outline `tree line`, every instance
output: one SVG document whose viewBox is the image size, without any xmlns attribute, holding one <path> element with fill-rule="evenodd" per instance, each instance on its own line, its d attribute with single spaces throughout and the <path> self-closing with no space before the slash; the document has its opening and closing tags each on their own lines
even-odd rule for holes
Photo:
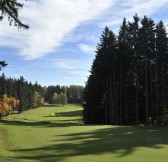
<svg viewBox="0 0 168 162">
<path fill-rule="evenodd" d="M 149 124 L 168 124 L 168 39 L 165 26 L 162 21 L 156 24 L 152 19 L 145 16 L 139 19 L 138 15 L 134 15 L 131 23 L 124 18 L 121 26 L 117 35 L 115 35 L 113 31 L 106 27 L 103 31 L 96 49 L 96 56 L 93 62 L 87 82 L 84 90 L 83 105 L 84 109 L 83 112 L 83 116 L 85 123 L 112 124 L 138 124 L 142 123 Z"/>
<path fill-rule="evenodd" d="M 68 103 L 80 104 L 82 102 L 83 90 L 84 87 L 79 85 L 64 86 L 56 85 L 57 86 L 52 86 L 44 87 L 45 93 L 45 99 L 48 103 L 53 104 L 58 106 L 60 105 L 64 105 Z"/>
<path fill-rule="evenodd" d="M 62 106 L 68 103 L 70 103 L 81 104 L 82 100 L 83 90 L 83 86 L 76 85 L 66 86 L 62 86 L 58 85 L 54 86 L 43 87 L 37 83 L 33 84 L 32 83 L 25 80 L 23 76 L 22 75 L 19 79 L 7 78 L 4 73 L 0 76 L 0 118 L 11 113 L 16 112 L 20 113 L 24 111 L 42 106 L 46 102 L 55 106 Z"/>
<path fill-rule="evenodd" d="M 21 113 L 21 112 L 34 108 L 38 107 L 44 104 L 44 93 L 43 89 L 37 82 L 34 84 L 31 83 L 26 81 L 22 75 L 19 79 L 8 78 L 7 79 L 3 73 L 0 77 L 0 117 L 1 117 L 8 114 L 12 111 L 17 111 Z"/>
</svg>

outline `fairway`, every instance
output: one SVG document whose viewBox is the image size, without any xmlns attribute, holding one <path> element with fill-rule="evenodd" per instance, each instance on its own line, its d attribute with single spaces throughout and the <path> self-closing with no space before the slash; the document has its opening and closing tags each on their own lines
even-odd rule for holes
<svg viewBox="0 0 168 162">
<path fill-rule="evenodd" d="M 46 106 L 24 112 L 21 114 L 14 114 L 7 117 L 0 121 L 0 162 L 27 162 L 25 161 L 33 162 L 37 161 L 46 162 L 164 162 L 168 161 L 168 128 L 164 127 L 140 126 L 121 126 L 99 125 L 84 125 L 82 121 L 82 107 L 78 105 L 68 105 L 64 107 L 53 107 L 47 104 Z M 53 116 L 52 113 L 56 113 L 56 116 Z"/>
</svg>

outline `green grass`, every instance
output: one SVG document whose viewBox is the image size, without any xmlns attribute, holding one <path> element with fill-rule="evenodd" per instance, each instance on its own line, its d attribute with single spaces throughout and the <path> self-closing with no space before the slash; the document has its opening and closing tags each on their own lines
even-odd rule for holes
<svg viewBox="0 0 168 162">
<path fill-rule="evenodd" d="M 32 162 L 36 161 L 45 162 L 164 162 L 168 161 L 168 128 L 164 127 L 157 127 L 127 126 L 89 125 L 84 125 L 81 120 L 81 114 L 82 110 L 81 106 L 73 105 L 69 105 L 64 107 L 53 107 L 47 106 L 32 110 L 19 114 L 11 115 L 0 121 L 0 162 L 18 162 L 27 161 Z M 57 112 L 59 117 L 53 117 L 51 112 Z"/>
</svg>

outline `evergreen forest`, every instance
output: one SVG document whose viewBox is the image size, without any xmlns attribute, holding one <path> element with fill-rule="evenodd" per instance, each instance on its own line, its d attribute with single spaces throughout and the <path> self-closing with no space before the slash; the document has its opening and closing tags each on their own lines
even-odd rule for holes
<svg viewBox="0 0 168 162">
<path fill-rule="evenodd" d="M 20 113 L 27 110 L 36 108 L 44 105 L 45 103 L 46 102 L 54 106 L 63 106 L 67 104 L 68 103 L 77 104 L 81 104 L 82 100 L 83 92 L 83 86 L 77 85 L 66 86 L 62 86 L 58 85 L 54 86 L 43 87 L 39 84 L 37 82 L 34 84 L 25 80 L 23 76 L 22 75 L 19 79 L 7 78 L 4 73 L 0 76 L 0 118 L 1 118 L 12 113 Z"/>
<path fill-rule="evenodd" d="M 11 113 L 20 113 L 27 110 L 39 107 L 39 106 L 44 105 L 44 101 L 45 101 L 44 97 L 44 93 L 43 89 L 37 82 L 34 84 L 25 80 L 23 76 L 22 75 L 19 79 L 7 78 L 6 77 L 4 73 L 0 76 L 0 118 Z"/>
<path fill-rule="evenodd" d="M 124 18 L 121 26 L 117 35 L 106 26 L 103 31 L 96 49 L 96 55 L 92 65 L 88 79 L 84 90 L 83 103 L 84 108 L 83 113 L 84 122 L 91 124 L 112 124 L 119 125 L 138 124 L 163 125 L 168 124 L 168 39 L 165 26 L 162 21 L 155 23 L 152 19 L 145 16 L 141 19 L 138 15 L 134 15 L 131 23 Z"/>
</svg>

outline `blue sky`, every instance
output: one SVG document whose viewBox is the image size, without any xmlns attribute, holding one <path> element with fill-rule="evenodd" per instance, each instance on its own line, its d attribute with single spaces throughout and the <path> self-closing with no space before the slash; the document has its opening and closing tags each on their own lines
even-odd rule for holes
<svg viewBox="0 0 168 162">
<path fill-rule="evenodd" d="M 141 17 L 145 15 L 154 19 L 156 23 L 163 19 L 164 24 L 168 24 L 168 0 L 31 0 L 27 1 L 21 0 L 17 0 L 24 3 L 24 7 L 20 11 L 20 17 L 24 23 L 29 24 L 30 28 L 29 30 L 19 30 L 14 26 L 9 26 L 9 23 L 5 17 L 0 23 L 0 60 L 4 60 L 9 64 L 0 73 L 4 72 L 7 77 L 18 78 L 23 75 L 25 79 L 34 83 L 36 81 L 43 86 L 48 85 L 54 85 L 58 84 L 63 85 L 70 85 L 75 84 L 80 85 L 84 85 L 87 79 L 95 54 L 96 46 L 98 42 L 102 31 L 105 26 L 109 26 L 114 32 L 118 32 L 119 27 L 122 23 L 123 17 L 130 21 L 132 20 L 132 16 L 136 13 Z"/>
</svg>

